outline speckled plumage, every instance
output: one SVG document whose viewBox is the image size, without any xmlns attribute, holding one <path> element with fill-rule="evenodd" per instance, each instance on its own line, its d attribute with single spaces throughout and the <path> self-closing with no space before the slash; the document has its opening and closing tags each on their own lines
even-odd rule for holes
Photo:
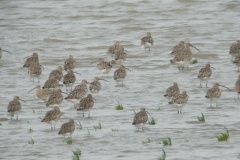
<svg viewBox="0 0 240 160">
<path fill-rule="evenodd" d="M 46 88 L 47 89 L 41 89 L 40 85 L 37 85 L 37 86 L 29 91 L 29 92 L 34 89 L 36 89 L 36 92 L 35 92 L 38 98 L 43 100 L 46 101 L 47 101 L 51 94 L 53 94 L 55 90 L 50 89 Z"/>
<path fill-rule="evenodd" d="M 174 81 L 173 86 L 169 87 L 166 91 L 166 94 L 163 96 L 165 97 L 170 101 L 173 97 L 177 96 L 180 92 L 179 88 L 176 82 L 175 83 Z"/>
<path fill-rule="evenodd" d="M 84 91 L 85 95 L 84 95 L 85 97 L 88 93 L 88 89 L 87 84 L 91 84 L 85 80 L 82 80 L 81 84 L 75 87 L 74 90 L 79 89 L 85 90 Z"/>
<path fill-rule="evenodd" d="M 124 64 L 123 63 L 126 59 L 127 56 L 125 50 L 124 52 L 124 48 L 123 48 L 119 50 L 115 50 L 114 54 L 115 52 L 115 57 L 114 58 L 117 64 L 122 65 L 120 64 Z"/>
<path fill-rule="evenodd" d="M 67 90 L 68 92 L 67 87 L 71 87 L 71 91 L 72 91 L 72 87 L 74 84 L 76 80 L 76 76 L 74 75 L 72 70 L 68 70 L 68 72 L 65 76 L 64 74 L 63 81 L 63 83 L 66 88 L 66 92 Z"/>
<path fill-rule="evenodd" d="M 55 77 L 58 81 L 59 84 L 59 80 L 60 82 L 63 77 L 63 73 L 62 70 L 63 70 L 61 66 L 58 66 L 55 71 L 54 69 L 49 75 L 49 79 L 53 77 L 54 75 Z"/>
<path fill-rule="evenodd" d="M 24 67 L 28 67 L 32 64 L 35 63 L 39 63 L 38 55 L 36 52 L 31 55 L 33 56 L 31 56 L 26 60 L 24 65 L 22 66 Z"/>
<path fill-rule="evenodd" d="M 101 83 L 98 81 L 101 80 L 97 77 L 95 77 L 93 82 L 90 83 L 89 89 L 91 93 L 97 93 L 98 95 L 98 93 L 101 89 Z"/>
<path fill-rule="evenodd" d="M 101 75 L 106 74 L 108 74 L 110 71 L 112 67 L 113 66 L 109 64 L 111 63 L 105 62 L 103 58 L 101 58 L 96 62 L 100 62 L 99 63 L 97 66 L 98 70 L 99 69 L 101 73 Z"/>
<path fill-rule="evenodd" d="M 63 66 L 64 70 L 74 70 L 74 69 L 76 65 L 76 61 L 71 54 L 70 56 L 69 54 L 69 59 L 67 59 L 64 63 L 64 68 Z"/>
<path fill-rule="evenodd" d="M 94 100 L 91 94 L 88 94 L 88 96 L 82 99 L 77 107 L 77 111 L 82 111 L 83 113 L 83 118 L 84 116 L 84 112 L 89 112 L 89 115 L 88 115 L 90 118 L 90 111 L 92 108 L 94 104 Z"/>
<path fill-rule="evenodd" d="M 121 46 L 120 46 L 119 42 L 115 42 L 115 44 L 114 45 L 109 47 L 108 50 L 107 54 L 108 53 L 111 57 L 114 57 L 115 56 L 115 52 L 122 49 L 124 50 L 125 49 Z"/>
<path fill-rule="evenodd" d="M 37 61 L 36 63 L 32 63 L 29 67 L 28 70 L 29 68 L 29 75 L 33 78 L 33 82 L 34 82 L 34 78 L 38 78 L 38 84 L 39 82 L 39 78 L 41 75 L 42 71 L 42 67 Z"/>
<path fill-rule="evenodd" d="M 54 125 L 54 129 L 55 129 L 55 125 L 56 123 L 60 118 L 62 114 L 59 108 L 58 107 L 54 107 L 54 109 L 50 111 L 48 111 L 45 115 L 45 116 L 41 122 L 45 122 L 49 124 L 51 124 L 51 130 L 52 128 L 53 130 L 52 125 Z"/>
<path fill-rule="evenodd" d="M 184 41 L 180 41 L 178 45 L 175 45 L 171 53 L 172 54 L 176 54 L 184 50 L 185 48 L 185 46 Z"/>
<path fill-rule="evenodd" d="M 64 136 L 65 139 L 65 136 L 71 136 L 74 131 L 75 131 L 75 127 L 74 120 L 72 119 L 70 119 L 68 123 L 64 123 L 61 127 L 59 133 L 58 131 L 58 135 L 60 135 Z"/>
<path fill-rule="evenodd" d="M 150 52 L 150 49 L 153 45 L 154 43 L 154 41 L 152 37 L 151 38 L 151 33 L 149 32 L 147 32 L 147 36 L 142 38 L 141 41 L 141 47 L 143 50 L 144 48 L 146 53 L 146 47 L 147 49 L 148 47 Z"/>
<path fill-rule="evenodd" d="M 238 67 L 238 71 L 239 71 L 240 63 L 240 55 L 238 55 L 234 58 L 236 59 L 232 62 Z"/>
<path fill-rule="evenodd" d="M 230 46 L 229 53 L 230 55 L 231 53 L 232 57 L 239 55 L 240 51 L 240 40 L 237 40 L 236 43 L 235 43 Z"/>
<path fill-rule="evenodd" d="M 76 103 L 80 101 L 78 100 L 81 100 L 85 95 L 85 93 L 83 89 L 74 89 L 74 90 L 70 92 L 70 93 L 65 99 L 69 101 L 74 103 L 74 108 L 76 104 Z"/>
<path fill-rule="evenodd" d="M 216 101 L 216 108 L 217 106 L 217 102 L 218 100 L 221 96 L 221 91 L 219 87 L 219 84 L 218 83 L 214 83 L 213 88 L 209 89 L 206 94 L 205 99 L 206 97 L 209 101 L 210 99 L 210 106 L 213 106 L 211 105 L 212 101 Z"/>
<path fill-rule="evenodd" d="M 138 129 L 139 131 L 139 127 L 142 127 L 142 131 L 143 129 L 143 125 L 146 124 L 147 120 L 148 122 L 148 116 L 145 110 L 145 108 L 141 108 L 140 112 L 137 113 L 134 117 L 132 125 L 136 126 Z"/>
<path fill-rule="evenodd" d="M 57 88 L 58 84 L 58 82 L 55 76 L 52 76 L 52 77 L 48 79 L 45 83 L 43 87 L 43 89 L 48 89 L 46 88 L 51 89 L 53 90 Z"/>
<path fill-rule="evenodd" d="M 239 74 L 237 82 L 235 84 L 234 91 L 237 92 L 238 97 L 239 99 L 240 89 L 240 76 Z"/>
<path fill-rule="evenodd" d="M 15 119 L 18 119 L 18 112 L 20 112 L 22 106 L 20 102 L 19 101 L 19 97 L 17 96 L 15 96 L 13 100 L 14 101 L 9 102 L 8 106 L 7 111 L 11 116 L 11 120 L 14 114 L 17 114 L 17 118 Z"/>
<path fill-rule="evenodd" d="M 118 71 L 117 69 L 114 73 L 114 80 L 118 81 L 116 82 L 119 83 L 117 82 L 122 82 L 123 85 L 123 82 L 127 75 L 127 72 L 124 66 L 122 65 L 120 65 Z"/>
<path fill-rule="evenodd" d="M 185 90 L 184 92 L 183 90 L 182 94 L 178 94 L 178 95 L 172 98 L 172 100 L 168 103 L 171 104 L 173 106 L 178 108 L 178 113 L 181 113 L 182 109 L 182 107 L 186 104 L 188 100 L 188 96 Z M 180 112 L 179 110 L 180 107 Z"/>
<path fill-rule="evenodd" d="M 62 103 L 63 99 L 62 93 L 61 89 L 59 89 L 55 91 L 54 92 L 49 98 L 46 105 L 48 107 L 56 107 L 54 106 L 60 107 L 58 106 Z"/>
<path fill-rule="evenodd" d="M 199 72 L 198 77 L 200 80 L 200 87 L 201 85 L 201 81 L 206 81 L 206 87 L 207 85 L 208 80 L 211 76 L 212 74 L 212 71 L 210 67 L 211 67 L 210 64 L 207 64 L 204 69 L 203 67 Z"/>
</svg>

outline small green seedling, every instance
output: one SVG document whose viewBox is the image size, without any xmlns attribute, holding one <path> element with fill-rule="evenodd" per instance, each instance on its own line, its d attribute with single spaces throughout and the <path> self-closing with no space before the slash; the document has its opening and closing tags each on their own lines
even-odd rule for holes
<svg viewBox="0 0 240 160">
<path fill-rule="evenodd" d="M 184 142 L 189 142 L 187 138 L 185 138 Z"/>
<path fill-rule="evenodd" d="M 157 110 L 161 110 L 162 109 L 158 106 Z"/>
<path fill-rule="evenodd" d="M 35 113 L 35 112 L 32 108 L 33 113 Z"/>
<path fill-rule="evenodd" d="M 240 158 L 240 153 L 238 153 L 238 157 L 236 158 Z"/>
<path fill-rule="evenodd" d="M 119 103 L 119 100 L 118 103 L 115 108 L 117 110 L 123 110 L 123 108 L 122 104 Z"/>
<path fill-rule="evenodd" d="M 7 116 L 10 117 L 14 117 L 14 114 L 7 113 Z"/>
<path fill-rule="evenodd" d="M 75 149 L 77 150 L 73 151 L 72 150 L 73 154 L 72 160 L 79 160 L 80 159 L 79 156 L 81 155 L 81 151 L 79 149 Z"/>
<path fill-rule="evenodd" d="M 203 113 L 200 113 L 203 115 L 201 117 L 197 117 L 198 119 L 198 121 L 203 122 L 205 122 L 205 118 Z"/>
<path fill-rule="evenodd" d="M 191 62 L 189 63 L 194 64 L 198 63 L 198 61 L 199 60 L 195 59 Z"/>
<path fill-rule="evenodd" d="M 68 145 L 69 144 L 76 143 L 70 138 L 69 137 L 66 141 Z"/>
<path fill-rule="evenodd" d="M 87 126 L 88 134 L 89 136 L 90 134 L 90 132 Z"/>
<path fill-rule="evenodd" d="M 171 139 L 172 138 L 168 137 L 164 139 L 163 140 L 163 144 L 164 146 L 168 145 L 171 146 L 172 144 Z"/>
<path fill-rule="evenodd" d="M 32 137 L 30 141 L 27 142 L 30 144 L 34 144 L 34 140 L 33 141 Z"/>
<path fill-rule="evenodd" d="M 98 126 L 94 126 L 93 128 L 94 128 L 96 132 L 97 129 L 101 129 L 101 124 L 100 122 Z"/>
<path fill-rule="evenodd" d="M 150 121 L 148 121 L 149 125 L 155 125 L 156 124 L 154 118 L 152 116 Z"/>
<path fill-rule="evenodd" d="M 79 123 L 79 127 L 78 125 L 77 129 L 82 129 L 82 126 L 80 122 Z"/>
<path fill-rule="evenodd" d="M 118 129 L 112 129 L 112 132 L 114 132 L 118 131 Z"/>
<path fill-rule="evenodd" d="M 142 141 L 143 144 L 150 143 L 151 143 L 151 141 L 148 137 L 147 139 L 149 140 L 145 141 Z"/>
<path fill-rule="evenodd" d="M 39 117 L 40 120 L 43 120 L 41 119 L 43 118 Z"/>
<path fill-rule="evenodd" d="M 0 126 L 2 126 L 2 123 L 0 123 Z"/>
<path fill-rule="evenodd" d="M 30 129 L 27 131 L 32 132 L 33 130 L 33 128 L 32 130 L 30 126 Z"/>
<path fill-rule="evenodd" d="M 166 154 L 164 150 L 162 148 L 163 154 L 161 158 L 160 157 L 156 159 L 159 160 L 165 160 L 166 158 Z"/>
<path fill-rule="evenodd" d="M 157 144 L 163 144 L 161 142 L 157 142 Z"/>
<path fill-rule="evenodd" d="M 136 113 L 134 109 L 133 112 L 134 110 L 134 115 L 136 115 Z"/>
<path fill-rule="evenodd" d="M 217 136 L 218 141 L 227 141 L 229 138 L 229 132 L 227 128 L 225 127 L 224 127 L 226 131 L 225 133 L 221 133 L 221 135 L 219 136 Z"/>
</svg>

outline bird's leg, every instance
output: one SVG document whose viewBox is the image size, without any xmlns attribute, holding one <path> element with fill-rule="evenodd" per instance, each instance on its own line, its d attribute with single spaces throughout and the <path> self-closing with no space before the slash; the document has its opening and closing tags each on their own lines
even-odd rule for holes
<svg viewBox="0 0 240 160">
<path fill-rule="evenodd" d="M 11 116 L 11 121 L 12 119 L 12 114 Z"/>
<path fill-rule="evenodd" d="M 149 50 L 150 52 L 150 48 L 149 46 Z"/>
<path fill-rule="evenodd" d="M 138 130 L 139 132 L 139 128 L 138 126 Z"/>
<path fill-rule="evenodd" d="M 54 131 L 55 129 L 55 123 L 54 125 Z"/>
<path fill-rule="evenodd" d="M 34 82 L 34 77 L 33 79 L 33 84 Z"/>
<path fill-rule="evenodd" d="M 16 119 L 17 121 L 18 119 L 18 113 Z"/>
<path fill-rule="evenodd" d="M 206 82 L 206 88 L 207 86 L 208 79 Z"/>
<path fill-rule="evenodd" d="M 71 92 L 72 90 L 72 85 L 71 87 Z"/>
<path fill-rule="evenodd" d="M 217 100 L 216 102 L 216 107 L 218 107 Z"/>
<path fill-rule="evenodd" d="M 201 80 L 200 82 L 200 87 L 201 85 Z"/>
<path fill-rule="evenodd" d="M 51 123 L 51 130 L 53 130 L 52 125 Z"/>
<path fill-rule="evenodd" d="M 83 118 L 84 116 L 84 111 L 83 113 Z"/>
<path fill-rule="evenodd" d="M 38 79 L 38 84 L 39 82 L 39 77 Z"/>
<path fill-rule="evenodd" d="M 67 87 L 66 85 L 66 92 L 68 92 Z"/>
<path fill-rule="evenodd" d="M 88 117 L 90 117 L 90 109 L 89 112 Z"/>
<path fill-rule="evenodd" d="M 143 125 L 142 127 L 142 132 L 143 130 Z"/>
</svg>

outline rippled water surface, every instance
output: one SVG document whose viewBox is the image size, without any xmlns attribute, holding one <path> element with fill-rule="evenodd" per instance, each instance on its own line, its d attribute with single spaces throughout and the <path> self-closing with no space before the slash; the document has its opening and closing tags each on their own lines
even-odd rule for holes
<svg viewBox="0 0 240 160">
<path fill-rule="evenodd" d="M 240 1 L 217 1 L 211 2 L 198 0 L 138 1 L 80 1 L 74 0 L 64 1 L 60 0 L 38 1 L 0 0 L 0 48 L 11 51 L 12 55 L 4 52 L 0 64 L 1 79 L 0 84 L 0 98 L 1 102 L 0 113 L 0 159 L 72 159 L 72 150 L 79 148 L 82 152 L 81 159 L 92 160 L 120 159 L 155 160 L 162 155 L 162 148 L 166 153 L 168 159 L 237 159 L 240 142 L 239 101 L 236 94 L 221 87 L 222 93 L 218 108 L 209 108 L 209 102 L 203 97 L 215 81 L 232 89 L 239 74 L 236 66 L 232 64 L 231 57 L 228 53 L 230 45 L 239 39 L 240 13 Z M 24 63 L 23 58 L 30 55 L 34 52 L 38 52 L 40 63 L 45 67 L 39 81 L 41 86 L 47 80 L 49 73 L 66 60 L 71 53 L 78 63 L 75 70 L 83 75 L 77 75 L 76 86 L 84 79 L 90 81 L 101 74 L 94 64 L 89 64 L 99 58 L 104 58 L 107 62 L 113 59 L 106 54 L 107 47 L 113 45 L 116 40 L 129 52 L 124 65 L 132 70 L 128 75 L 123 85 L 117 85 L 113 78 L 113 74 L 118 66 L 114 65 L 108 77 L 104 76 L 109 82 L 102 81 L 102 89 L 98 96 L 94 95 L 96 102 L 89 118 L 83 118 L 82 114 L 73 109 L 73 104 L 64 100 L 59 109 L 65 113 L 56 125 L 56 130 L 50 130 L 50 125 L 40 122 L 48 110 L 43 101 L 39 100 L 33 92 L 28 94 L 29 90 L 35 87 L 38 83 L 32 83 L 26 68 L 22 67 Z M 192 49 L 194 59 L 198 59 L 198 63 L 179 73 L 177 68 L 168 61 L 174 57 L 170 55 L 172 48 L 181 40 L 190 42 L 202 51 L 200 53 Z M 190 99 L 183 109 L 183 114 L 178 114 L 176 108 L 171 107 L 163 96 L 167 88 L 171 86 L 173 82 L 177 82 L 181 91 L 186 90 Z M 131 125 L 134 115 L 134 110 L 138 112 L 143 106 L 156 119 L 156 125 L 146 125 L 144 131 L 139 131 Z M 72 136 L 75 143 L 71 145 L 66 144 L 62 137 L 57 135 L 62 124 L 67 122 L 71 118 L 82 123 L 83 130 L 76 129 Z M 23 107 L 19 115 L 19 120 L 10 120 L 6 113 L 8 104 L 14 96 L 18 96 L 26 101 L 26 104 L 22 102 Z M 199 70 L 204 67 L 209 62 L 215 69 L 209 82 L 209 87 L 200 87 L 197 77 Z M 145 53 L 140 47 L 140 39 L 150 31 L 155 42 L 151 52 Z M 224 126 L 229 129 L 230 137 L 227 142 L 218 142 L 216 136 L 224 131 Z M 156 143 L 167 137 L 171 137 L 173 146 L 165 146 Z M 123 105 L 125 110 L 121 111 L 114 110 L 118 100 Z M 203 112 L 207 122 L 199 123 L 197 118 Z M 100 123 L 103 129 L 96 131 L 92 128 Z M 148 144 L 141 144 L 149 138 L 153 141 Z M 30 137 L 35 141 L 34 145 L 28 144 Z M 118 129 L 118 132 L 112 132 L 112 128 Z M 33 132 L 28 131 L 31 126 Z M 91 131 L 89 136 L 87 128 Z M 159 106 L 162 110 L 157 110 Z"/>
</svg>

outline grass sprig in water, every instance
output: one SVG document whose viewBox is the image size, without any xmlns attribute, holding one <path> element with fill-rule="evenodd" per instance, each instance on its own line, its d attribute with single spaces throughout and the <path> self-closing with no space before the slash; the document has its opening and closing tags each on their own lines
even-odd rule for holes
<svg viewBox="0 0 240 160">
<path fill-rule="evenodd" d="M 225 127 L 224 127 L 226 131 L 225 133 L 222 132 L 220 136 L 217 136 L 218 141 L 227 141 L 229 138 L 229 132 L 227 128 Z"/>
<path fill-rule="evenodd" d="M 163 154 L 161 158 L 160 157 L 156 159 L 159 160 L 165 160 L 166 156 L 166 154 L 164 150 L 162 148 Z"/>
<path fill-rule="evenodd" d="M 68 145 L 69 144 L 76 143 L 70 138 L 69 137 L 66 141 Z"/>
<path fill-rule="evenodd" d="M 199 60 L 195 59 L 189 63 L 194 64 L 198 63 L 198 61 Z"/>
<path fill-rule="evenodd" d="M 32 137 L 30 141 L 27 142 L 30 144 L 34 144 L 34 140 L 33 141 Z"/>
<path fill-rule="evenodd" d="M 142 141 L 143 144 L 150 143 L 151 143 L 151 141 L 148 137 L 147 139 L 149 140 L 145 141 Z"/>
<path fill-rule="evenodd" d="M 117 110 L 123 110 L 123 108 L 122 104 L 119 103 L 119 100 L 118 103 L 115 108 Z"/>
<path fill-rule="evenodd" d="M 156 124 L 154 118 L 152 116 L 150 121 L 148 121 L 149 125 L 155 125 Z"/>
<path fill-rule="evenodd" d="M 74 155 L 73 155 L 72 159 L 75 160 L 79 160 L 80 159 L 79 156 L 81 155 L 81 151 L 78 149 L 74 150 L 76 151 L 72 151 Z"/>
<path fill-rule="evenodd" d="M 114 132 L 118 131 L 118 129 L 112 129 L 112 132 Z"/>
<path fill-rule="evenodd" d="M 163 140 L 163 144 L 164 146 L 168 145 L 171 146 L 172 144 L 171 139 L 172 138 L 168 137 L 164 139 Z"/>
<path fill-rule="evenodd" d="M 203 113 L 200 113 L 203 115 L 201 117 L 197 117 L 198 119 L 198 121 L 205 122 L 205 118 Z"/>
<path fill-rule="evenodd" d="M 78 125 L 77 129 L 82 129 L 82 126 L 80 122 L 79 123 L 79 127 Z"/>
<path fill-rule="evenodd" d="M 101 129 L 101 124 L 100 122 L 98 126 L 94 126 L 93 128 L 94 128 L 96 132 L 97 129 Z"/>
<path fill-rule="evenodd" d="M 30 129 L 27 131 L 32 132 L 33 130 L 33 128 L 32 130 L 30 126 Z"/>
</svg>

